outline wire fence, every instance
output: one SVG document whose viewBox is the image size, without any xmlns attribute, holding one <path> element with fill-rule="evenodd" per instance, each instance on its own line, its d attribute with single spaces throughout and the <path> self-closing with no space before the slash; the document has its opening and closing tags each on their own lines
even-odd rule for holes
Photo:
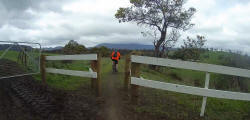
<svg viewBox="0 0 250 120">
<path fill-rule="evenodd" d="M 16 42 L 4 41 L 0 41 L 0 79 L 14 77 L 27 75 L 36 74 L 40 72 L 40 60 L 41 50 L 41 46 L 39 43 L 23 42 Z"/>
</svg>

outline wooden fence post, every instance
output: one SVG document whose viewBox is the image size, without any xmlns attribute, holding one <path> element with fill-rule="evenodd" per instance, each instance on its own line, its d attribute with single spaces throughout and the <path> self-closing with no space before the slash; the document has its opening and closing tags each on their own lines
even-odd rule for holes
<svg viewBox="0 0 250 120">
<path fill-rule="evenodd" d="M 126 54 L 125 68 L 125 72 L 124 85 L 124 89 L 127 91 L 129 87 L 129 82 L 130 84 L 129 80 L 130 82 L 130 76 L 131 78 L 130 73 L 131 68 L 130 70 L 131 64 L 130 54 L 128 54 L 127 56 Z"/>
<path fill-rule="evenodd" d="M 97 68 L 97 83 L 96 87 L 97 85 L 96 91 L 96 95 L 99 96 L 101 95 L 101 56 L 102 55 L 98 54 Z"/>
<path fill-rule="evenodd" d="M 139 91 L 139 87 L 140 86 L 131 84 L 131 100 L 132 104 L 138 104 Z M 131 66 L 131 76 L 136 77 L 140 77 L 140 64 L 138 63 L 132 63 Z"/>
<path fill-rule="evenodd" d="M 45 55 L 41 55 L 40 62 L 40 68 L 41 74 L 42 82 L 45 86 L 47 84 L 46 81 L 46 56 Z"/>
<path fill-rule="evenodd" d="M 100 76 L 101 78 L 100 71 L 101 62 L 101 58 L 100 54 L 97 54 L 97 60 L 92 61 L 91 63 L 91 67 L 94 72 L 97 72 L 97 78 L 92 78 L 91 81 L 91 88 L 95 90 L 96 97 L 97 96 L 99 97 L 101 94 L 101 80 Z"/>
</svg>

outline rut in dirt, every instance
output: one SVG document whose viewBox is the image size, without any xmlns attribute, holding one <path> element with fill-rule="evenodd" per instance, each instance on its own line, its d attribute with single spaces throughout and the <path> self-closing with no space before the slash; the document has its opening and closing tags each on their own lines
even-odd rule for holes
<svg viewBox="0 0 250 120">
<path fill-rule="evenodd" d="M 122 82 L 121 82 L 123 77 L 122 77 L 124 73 L 123 72 L 113 73 L 110 72 L 108 75 L 103 78 L 102 77 L 103 83 L 103 93 L 102 93 L 104 101 L 105 102 L 100 112 L 101 116 L 100 120 L 125 120 L 129 119 L 129 117 L 126 113 L 124 107 L 124 102 L 123 98 L 124 96 L 122 86 Z"/>
<path fill-rule="evenodd" d="M 54 89 L 43 85 L 30 76 L 23 76 L 21 77 L 6 78 L 0 80 L 0 120 L 91 120 L 95 118 L 98 108 L 98 106 L 93 96 L 88 94 L 84 94 L 80 91 L 88 91 L 88 89 L 81 88 L 83 89 L 76 91 L 68 92 Z M 0 75 L 9 75 L 15 71 L 18 73 L 24 73 L 17 63 L 9 60 L 1 60 L 0 62 L 2 65 L 6 65 L 5 63 L 11 64 L 13 68 L 0 67 Z"/>
</svg>

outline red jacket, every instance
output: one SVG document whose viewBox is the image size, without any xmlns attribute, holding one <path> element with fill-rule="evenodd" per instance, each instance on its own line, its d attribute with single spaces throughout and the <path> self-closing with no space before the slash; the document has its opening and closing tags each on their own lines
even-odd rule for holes
<svg viewBox="0 0 250 120">
<path fill-rule="evenodd" d="M 111 57 L 112 60 L 117 60 L 118 61 L 119 60 L 121 56 L 119 52 L 117 52 L 117 56 L 115 58 L 114 56 L 115 52 L 112 52 Z"/>
</svg>

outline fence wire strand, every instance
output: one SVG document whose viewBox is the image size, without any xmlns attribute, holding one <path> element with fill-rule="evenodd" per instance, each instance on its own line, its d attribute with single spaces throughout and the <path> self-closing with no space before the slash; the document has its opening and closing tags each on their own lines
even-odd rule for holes
<svg viewBox="0 0 250 120">
<path fill-rule="evenodd" d="M 34 43 L 16 42 L 0 41 L 0 79 L 13 77 L 17 76 L 21 76 L 37 73 L 41 72 L 40 71 L 40 60 L 41 48 L 40 44 Z"/>
</svg>

